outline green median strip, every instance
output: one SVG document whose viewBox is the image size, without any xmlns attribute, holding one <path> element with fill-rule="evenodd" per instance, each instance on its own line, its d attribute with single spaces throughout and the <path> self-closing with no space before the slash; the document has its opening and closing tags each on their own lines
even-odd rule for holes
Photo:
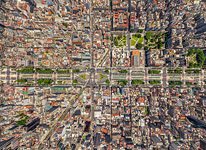
<svg viewBox="0 0 206 150">
<path fill-rule="evenodd" d="M 117 72 L 121 73 L 125 73 L 125 74 L 129 72 L 126 70 L 120 70 Z"/>
<path fill-rule="evenodd" d="M 30 74 L 35 73 L 35 71 L 33 67 L 27 67 L 17 70 L 18 73 L 26 74 Z"/>
<path fill-rule="evenodd" d="M 70 70 L 68 69 L 57 69 L 56 72 L 60 74 L 66 74 L 70 73 Z"/>
<path fill-rule="evenodd" d="M 79 73 L 80 71 L 80 69 L 73 69 L 72 72 L 75 73 Z"/>
<path fill-rule="evenodd" d="M 159 70 L 149 70 L 148 73 L 151 74 L 160 74 L 162 72 Z"/>
<path fill-rule="evenodd" d="M 26 83 L 27 81 L 27 79 L 17 79 L 17 82 L 20 83 Z"/>
<path fill-rule="evenodd" d="M 36 71 L 37 73 L 44 74 L 52 74 L 54 71 L 52 69 L 46 68 L 45 69 L 41 68 L 37 68 Z"/>
<path fill-rule="evenodd" d="M 161 81 L 159 80 L 150 80 L 149 83 L 153 85 L 161 84 Z"/>
<path fill-rule="evenodd" d="M 178 86 L 182 85 L 182 81 L 168 81 L 169 85 L 175 86 L 173 85 L 180 85 Z"/>
<path fill-rule="evenodd" d="M 131 84 L 134 85 L 140 85 L 144 84 L 144 81 L 143 80 L 139 80 L 135 79 L 137 80 L 132 80 Z"/>
<path fill-rule="evenodd" d="M 118 85 L 122 86 L 122 87 L 127 85 L 128 81 L 126 80 L 118 80 Z"/>
<path fill-rule="evenodd" d="M 170 74 L 182 74 L 183 72 L 183 70 L 179 68 L 175 69 L 169 69 L 166 71 Z"/>
<path fill-rule="evenodd" d="M 37 82 L 38 84 L 43 86 L 46 85 L 44 86 L 50 85 L 54 82 L 53 81 L 52 79 L 38 79 Z"/>
</svg>

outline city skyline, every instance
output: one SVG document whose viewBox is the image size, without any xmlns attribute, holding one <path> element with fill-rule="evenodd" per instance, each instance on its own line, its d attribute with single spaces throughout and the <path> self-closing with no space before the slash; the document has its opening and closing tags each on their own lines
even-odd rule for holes
<svg viewBox="0 0 206 150">
<path fill-rule="evenodd" d="M 206 79 L 205 71 L 206 59 L 205 35 L 206 31 L 205 15 L 206 5 L 205 0 L 10 0 L 1 0 L 0 5 L 0 103 L 0 125 L 0 149 L 51 149 L 79 150 L 87 149 L 96 150 L 103 149 L 108 150 L 127 149 L 138 150 L 161 149 L 177 150 L 182 149 L 206 149 L 205 131 L 206 121 L 206 99 L 205 95 Z"/>
</svg>

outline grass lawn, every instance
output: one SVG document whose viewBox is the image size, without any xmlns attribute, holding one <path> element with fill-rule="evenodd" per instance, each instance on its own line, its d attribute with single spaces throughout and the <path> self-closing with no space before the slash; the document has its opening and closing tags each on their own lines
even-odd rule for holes
<svg viewBox="0 0 206 150">
<path fill-rule="evenodd" d="M 144 38 L 141 34 L 137 33 L 135 34 L 133 34 L 131 38 L 131 46 L 135 46 L 136 48 L 141 49 L 143 44 Z"/>
<path fill-rule="evenodd" d="M 51 79 L 47 79 L 41 78 L 43 79 L 38 79 L 37 82 L 39 85 L 48 85 L 52 84 L 53 80 Z"/>
<path fill-rule="evenodd" d="M 103 78 L 107 78 L 107 75 L 105 75 L 101 73 L 99 74 L 100 76 L 100 80 L 105 79 Z"/>
<path fill-rule="evenodd" d="M 161 84 L 161 81 L 159 80 L 150 80 L 149 83 L 153 85 L 160 84 Z"/>
<path fill-rule="evenodd" d="M 165 34 L 160 32 L 153 32 L 149 31 L 147 32 L 146 33 L 145 38 L 146 42 L 146 46 L 150 48 L 158 49 L 162 49 L 164 42 L 163 42 Z"/>
<path fill-rule="evenodd" d="M 169 69 L 166 71 L 170 74 L 182 74 L 183 70 L 180 68 L 176 68 L 178 69 Z"/>
<path fill-rule="evenodd" d="M 179 85 L 179 86 L 183 84 L 182 81 L 168 81 L 169 85 L 175 86 L 173 85 Z"/>
<path fill-rule="evenodd" d="M 124 74 L 128 73 L 128 70 L 120 70 L 117 72 L 122 73 L 126 73 Z"/>
<path fill-rule="evenodd" d="M 15 123 L 19 126 L 24 125 L 26 125 L 27 122 L 29 118 L 29 116 L 23 114 L 21 115 L 20 116 L 21 119 Z"/>
<path fill-rule="evenodd" d="M 193 85 L 193 83 L 191 82 L 186 82 L 186 85 L 189 86 Z"/>
<path fill-rule="evenodd" d="M 29 67 L 25 67 L 19 70 L 16 71 L 20 73 L 26 74 L 29 73 L 27 74 L 31 74 L 35 72 L 34 69 L 35 68 Z"/>
<path fill-rule="evenodd" d="M 53 70 L 49 68 L 44 68 L 46 69 L 42 68 L 37 68 L 36 71 L 37 73 L 44 74 L 52 74 L 54 71 Z"/>
<path fill-rule="evenodd" d="M 80 69 L 73 69 L 73 73 L 79 73 L 80 71 Z"/>
<path fill-rule="evenodd" d="M 142 36 L 140 39 L 139 37 L 138 43 L 139 43 L 143 44 L 144 38 Z"/>
<path fill-rule="evenodd" d="M 124 35 L 122 36 L 120 36 L 114 37 L 114 45 L 119 48 L 122 47 L 126 46 L 126 36 Z"/>
<path fill-rule="evenodd" d="M 27 79 L 17 79 L 17 82 L 21 84 L 28 82 L 27 81 Z"/>
<path fill-rule="evenodd" d="M 162 72 L 159 70 L 149 70 L 148 73 L 151 74 L 160 74 Z"/>
<path fill-rule="evenodd" d="M 131 46 L 135 46 L 137 41 L 133 39 L 131 39 Z"/>
<path fill-rule="evenodd" d="M 189 56 L 189 61 L 193 63 L 197 63 L 196 58 L 196 54 L 191 54 L 193 55 Z"/>
<path fill-rule="evenodd" d="M 86 74 L 82 74 L 78 76 L 84 80 L 86 80 L 87 75 Z"/>
<path fill-rule="evenodd" d="M 135 79 L 137 80 L 132 80 L 131 84 L 133 85 L 137 85 L 144 84 L 144 81 L 142 80 Z"/>
<path fill-rule="evenodd" d="M 56 70 L 57 73 L 62 74 L 66 74 L 70 73 L 70 70 L 68 69 L 60 69 Z"/>
<path fill-rule="evenodd" d="M 199 74 L 201 71 L 202 70 L 194 69 L 187 69 L 184 71 L 188 74 Z"/>
<path fill-rule="evenodd" d="M 127 85 L 128 81 L 126 80 L 118 80 L 118 85 L 120 85 L 122 87 L 126 85 Z"/>
<path fill-rule="evenodd" d="M 110 82 L 108 78 L 105 82 L 107 85 L 108 87 L 110 84 Z"/>
<path fill-rule="evenodd" d="M 204 50 L 199 49 L 191 48 L 193 49 L 189 49 L 188 52 L 187 57 L 188 55 L 189 68 L 199 68 L 203 67 L 204 63 L 206 59 L 206 57 L 203 51 Z"/>
<path fill-rule="evenodd" d="M 72 81 L 72 85 L 73 83 L 74 85 L 78 83 L 77 79 L 75 79 Z"/>
</svg>

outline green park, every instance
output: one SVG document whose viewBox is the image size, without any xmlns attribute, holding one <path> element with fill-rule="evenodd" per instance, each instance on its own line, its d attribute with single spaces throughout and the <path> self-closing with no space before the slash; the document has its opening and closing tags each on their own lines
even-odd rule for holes
<svg viewBox="0 0 206 150">
<path fill-rule="evenodd" d="M 148 31 L 147 31 L 144 38 L 145 38 L 145 49 L 162 49 L 164 45 L 165 33 L 160 32 Z"/>
<path fill-rule="evenodd" d="M 205 55 L 203 51 L 204 50 L 193 48 L 191 49 L 189 49 L 187 54 L 189 66 L 189 68 L 202 68 L 206 59 Z"/>
<path fill-rule="evenodd" d="M 133 34 L 131 38 L 131 46 L 133 46 L 137 48 L 138 49 L 142 49 L 143 47 L 144 42 L 143 44 L 144 40 L 143 34 L 142 36 L 140 33 L 135 33 L 137 34 Z"/>
<path fill-rule="evenodd" d="M 114 39 L 114 44 L 117 48 L 121 48 L 126 46 L 126 40 L 127 42 L 126 37 L 126 35 L 117 35 L 119 36 L 115 36 Z"/>
</svg>

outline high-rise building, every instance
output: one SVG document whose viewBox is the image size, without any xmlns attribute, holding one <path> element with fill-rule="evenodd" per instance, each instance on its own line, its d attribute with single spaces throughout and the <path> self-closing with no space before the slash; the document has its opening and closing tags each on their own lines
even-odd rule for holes
<svg viewBox="0 0 206 150">
<path fill-rule="evenodd" d="M 201 150 L 205 150 L 206 148 L 206 141 L 202 140 L 200 140 L 200 148 Z"/>
<path fill-rule="evenodd" d="M 0 148 L 1 150 L 16 149 L 17 148 L 19 144 L 18 145 L 18 140 L 13 137 L 9 138 L 11 139 L 4 140 L 0 142 Z"/>
<path fill-rule="evenodd" d="M 40 123 L 40 118 L 36 118 L 34 119 L 29 123 L 25 126 L 25 128 L 27 132 L 35 129 Z"/>
<path fill-rule="evenodd" d="M 196 28 L 196 33 L 194 34 L 201 34 L 205 32 L 206 32 L 206 23 L 204 17 L 200 14 L 196 15 L 195 17 L 196 25 L 197 23 L 195 30 Z"/>
</svg>

